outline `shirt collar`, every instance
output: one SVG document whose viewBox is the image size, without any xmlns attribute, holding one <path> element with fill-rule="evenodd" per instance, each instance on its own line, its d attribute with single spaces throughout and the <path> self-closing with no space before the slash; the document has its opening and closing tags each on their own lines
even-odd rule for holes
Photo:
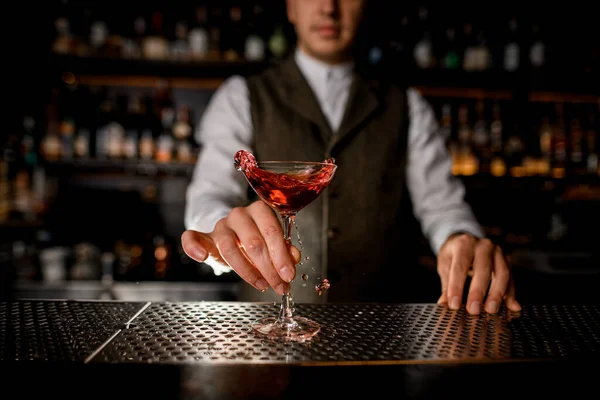
<svg viewBox="0 0 600 400">
<path fill-rule="evenodd" d="M 295 59 L 298 66 L 305 76 L 311 81 L 326 82 L 332 79 L 340 79 L 350 77 L 353 71 L 354 62 L 347 62 L 334 65 L 325 63 L 307 54 L 299 48 L 296 48 L 295 55 Z"/>
</svg>

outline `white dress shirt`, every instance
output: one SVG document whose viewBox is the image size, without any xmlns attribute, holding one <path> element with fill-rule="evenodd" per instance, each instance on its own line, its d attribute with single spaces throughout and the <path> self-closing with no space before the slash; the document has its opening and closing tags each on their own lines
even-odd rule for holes
<svg viewBox="0 0 600 400">
<path fill-rule="evenodd" d="M 244 77 L 232 76 L 225 81 L 214 94 L 204 113 L 195 134 L 201 150 L 187 193 L 185 216 L 185 228 L 210 233 L 219 219 L 226 217 L 233 207 L 247 205 L 247 183 L 243 175 L 233 167 L 233 154 L 242 149 L 253 151 L 251 147 L 253 133 L 248 90 Z M 408 159 L 406 173 L 406 180 L 415 215 L 433 251 L 437 253 L 450 234 L 459 231 L 466 231 L 483 238 L 484 233 L 468 204 L 464 202 L 464 186 L 451 172 L 452 162 L 431 106 L 415 89 L 408 89 L 409 117 Z M 309 56 L 300 50 L 296 50 L 295 59 L 299 67 L 315 94 L 333 130 L 337 130 L 345 110 L 351 83 L 353 65 L 349 63 L 333 66 L 325 64 Z M 231 270 L 212 263 L 210 259 L 205 262 L 212 266 L 217 275 Z"/>
</svg>

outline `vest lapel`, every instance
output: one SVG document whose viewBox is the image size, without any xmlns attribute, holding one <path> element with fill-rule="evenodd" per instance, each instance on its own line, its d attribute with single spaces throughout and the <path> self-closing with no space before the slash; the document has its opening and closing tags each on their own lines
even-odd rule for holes
<svg viewBox="0 0 600 400">
<path fill-rule="evenodd" d="M 347 107 L 338 132 L 333 132 L 320 106 L 317 98 L 292 57 L 288 57 L 281 65 L 287 94 L 283 98 L 293 110 L 318 126 L 319 138 L 328 149 L 328 153 L 339 144 L 348 139 L 356 132 L 361 123 L 365 122 L 378 108 L 380 101 L 372 84 L 364 79 L 360 75 L 355 73 L 349 95 Z"/>
<path fill-rule="evenodd" d="M 319 138 L 325 146 L 329 143 L 333 135 L 331 128 L 325 116 L 313 91 L 292 57 L 289 57 L 283 61 L 281 67 L 284 77 L 284 81 L 287 93 L 283 97 L 290 107 L 293 110 L 318 126 Z"/>
<path fill-rule="evenodd" d="M 359 75 L 355 74 L 349 96 L 347 107 L 338 132 L 332 138 L 329 144 L 329 148 L 331 152 L 337 145 L 341 145 L 343 141 L 350 139 L 352 135 L 358 131 L 359 126 L 369 118 L 378 108 L 380 101 L 373 86 Z"/>
</svg>

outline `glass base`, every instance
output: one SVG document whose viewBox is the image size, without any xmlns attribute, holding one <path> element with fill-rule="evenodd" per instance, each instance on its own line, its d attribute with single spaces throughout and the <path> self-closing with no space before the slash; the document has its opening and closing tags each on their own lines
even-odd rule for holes
<svg viewBox="0 0 600 400">
<path fill-rule="evenodd" d="M 274 317 L 267 317 L 256 321 L 252 325 L 253 330 L 258 333 L 271 340 L 280 341 L 290 341 L 303 342 L 308 340 L 320 331 L 320 325 L 316 322 L 303 317 L 286 318 L 282 320 Z"/>
</svg>

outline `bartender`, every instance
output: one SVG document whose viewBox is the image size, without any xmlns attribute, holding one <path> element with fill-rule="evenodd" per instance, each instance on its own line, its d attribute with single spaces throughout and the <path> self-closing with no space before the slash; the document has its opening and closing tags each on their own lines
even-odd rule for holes
<svg viewBox="0 0 600 400">
<path fill-rule="evenodd" d="M 520 310 L 510 269 L 501 249 L 487 238 L 464 197 L 465 188 L 451 173 L 451 160 L 431 106 L 416 90 L 393 83 L 383 74 L 369 75 L 357 68 L 355 43 L 368 0 L 287 0 L 287 16 L 295 29 L 297 42 L 293 52 L 285 59 L 262 72 L 247 78 L 232 75 L 213 95 L 200 123 L 196 137 L 202 148 L 187 193 L 185 216 L 186 230 L 181 237 L 183 249 L 192 259 L 210 265 L 216 274 L 237 273 L 244 282 L 239 301 L 278 301 L 288 284 L 295 302 L 405 302 L 408 288 L 425 291 L 431 290 L 431 281 L 418 281 L 410 272 L 414 265 L 409 255 L 416 232 L 407 229 L 413 216 L 437 257 L 436 301 L 456 310 L 463 306 L 472 314 L 483 312 L 496 313 L 504 305 L 512 311 Z M 296 222 L 300 241 L 290 248 L 285 243 L 280 222 L 274 210 L 254 196 L 242 173 L 234 168 L 233 159 L 236 152 L 243 149 L 250 151 L 260 160 L 322 161 L 333 156 L 338 166 L 334 179 L 326 191 L 297 215 Z M 331 286 L 325 293 L 314 289 L 326 277 Z"/>
</svg>

